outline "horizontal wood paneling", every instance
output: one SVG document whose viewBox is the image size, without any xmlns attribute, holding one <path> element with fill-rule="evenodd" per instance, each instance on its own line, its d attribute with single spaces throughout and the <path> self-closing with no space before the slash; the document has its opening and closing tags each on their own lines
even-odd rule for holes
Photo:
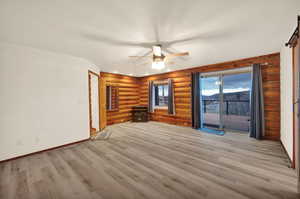
<svg viewBox="0 0 300 199">
<path fill-rule="evenodd" d="M 148 76 L 140 78 L 108 73 L 101 73 L 101 77 L 104 78 L 107 83 L 117 85 L 119 89 L 119 110 L 117 111 L 107 112 L 107 125 L 128 121 L 131 120 L 131 110 L 132 106 L 141 105 L 148 106 L 148 80 L 164 80 L 168 78 L 172 78 L 174 83 L 174 88 L 175 115 L 169 115 L 166 109 L 159 109 L 150 115 L 151 120 L 184 126 L 191 126 L 191 72 L 209 72 L 251 66 L 254 63 L 269 64 L 262 67 L 265 107 L 265 111 L 266 139 L 279 139 L 280 135 L 280 57 L 278 52 L 273 54 L 250 58 L 227 62 L 186 69 L 162 74 Z"/>
<path fill-rule="evenodd" d="M 151 116 L 151 120 L 185 126 L 191 126 L 191 72 L 208 72 L 245 67 L 249 66 L 255 63 L 262 63 L 260 64 L 268 63 L 268 65 L 264 65 L 262 69 L 265 107 L 265 111 L 266 139 L 274 139 L 278 140 L 280 137 L 280 56 L 278 53 L 250 58 L 227 62 L 209 65 L 161 74 L 148 76 L 140 78 L 141 83 L 140 84 L 140 105 L 148 105 L 148 80 L 161 80 L 169 78 L 173 78 L 174 82 L 175 109 L 176 113 L 175 115 L 168 115 L 167 110 L 156 110 Z"/>
<path fill-rule="evenodd" d="M 139 78 L 122 75 L 102 72 L 100 74 L 101 78 L 103 78 L 106 84 L 112 84 L 118 87 L 119 91 L 119 106 L 117 111 L 107 111 L 106 115 L 107 119 L 107 124 L 109 125 L 117 123 L 125 122 L 131 120 L 131 112 L 132 106 L 140 105 L 139 104 L 140 94 L 139 90 L 140 86 L 139 82 L 140 84 Z"/>
</svg>

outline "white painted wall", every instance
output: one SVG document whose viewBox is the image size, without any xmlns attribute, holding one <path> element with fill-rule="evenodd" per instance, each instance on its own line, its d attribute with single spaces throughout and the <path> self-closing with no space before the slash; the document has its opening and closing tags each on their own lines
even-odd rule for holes
<svg viewBox="0 0 300 199">
<path fill-rule="evenodd" d="M 292 100 L 293 94 L 293 81 L 292 58 L 292 50 L 291 48 L 283 47 L 280 53 L 280 80 L 281 86 L 280 84 L 281 94 L 281 141 L 283 144 L 291 160 L 292 160 L 293 155 L 293 104 Z"/>
<path fill-rule="evenodd" d="M 70 143 L 89 138 L 88 101 L 88 68 L 98 73 L 100 69 L 84 59 L 23 46 L 0 43 L 0 112 L 0 160 L 3 160 L 30 153 Z"/>
</svg>

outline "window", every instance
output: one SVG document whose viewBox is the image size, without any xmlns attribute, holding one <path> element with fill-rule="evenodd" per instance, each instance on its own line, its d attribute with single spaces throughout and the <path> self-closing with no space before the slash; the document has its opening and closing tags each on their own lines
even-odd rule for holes
<svg viewBox="0 0 300 199">
<path fill-rule="evenodd" d="M 168 106 L 168 84 L 156 84 L 158 85 L 154 85 L 154 90 L 155 96 L 154 94 L 155 100 L 155 106 L 160 107 L 164 107 Z"/>
<path fill-rule="evenodd" d="M 118 87 L 109 85 L 107 86 L 106 87 L 106 109 L 109 111 L 117 111 L 118 109 Z"/>
</svg>

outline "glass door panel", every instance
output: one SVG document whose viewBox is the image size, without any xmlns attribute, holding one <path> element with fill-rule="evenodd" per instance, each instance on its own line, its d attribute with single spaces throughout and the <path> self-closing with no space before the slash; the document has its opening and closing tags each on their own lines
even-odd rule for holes
<svg viewBox="0 0 300 199">
<path fill-rule="evenodd" d="M 212 128 L 217 129 L 221 128 L 220 113 L 220 87 L 221 81 L 220 76 L 210 76 L 206 77 L 201 77 L 200 81 L 201 89 L 201 109 L 202 127 L 207 128 Z"/>
<path fill-rule="evenodd" d="M 223 75 L 223 79 L 222 83 L 223 103 L 222 101 L 223 106 L 222 123 L 224 128 L 234 130 L 240 131 L 244 131 L 248 132 L 250 125 L 250 100 L 251 78 L 251 73 L 238 73 L 240 74 L 235 74 Z"/>
</svg>

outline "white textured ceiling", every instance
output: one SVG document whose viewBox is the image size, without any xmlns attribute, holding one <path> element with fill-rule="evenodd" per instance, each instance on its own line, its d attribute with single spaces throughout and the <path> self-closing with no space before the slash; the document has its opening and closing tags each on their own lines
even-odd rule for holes
<svg viewBox="0 0 300 199">
<path fill-rule="evenodd" d="M 0 0 L 0 41 L 9 42 L 81 57 L 89 60 L 99 66 L 102 71 L 115 72 L 140 76 L 192 67 L 277 52 L 288 39 L 296 24 L 296 17 L 300 10 L 300 0 L 168 0 L 38 0 Z M 150 62 L 145 59 L 137 60 L 127 57 L 131 55 L 142 55 L 149 52 L 151 45 L 161 43 L 167 53 L 189 51 L 191 56 L 184 58 L 178 58 L 174 59 L 175 64 L 170 64 L 163 70 L 152 70 Z"/>
</svg>

